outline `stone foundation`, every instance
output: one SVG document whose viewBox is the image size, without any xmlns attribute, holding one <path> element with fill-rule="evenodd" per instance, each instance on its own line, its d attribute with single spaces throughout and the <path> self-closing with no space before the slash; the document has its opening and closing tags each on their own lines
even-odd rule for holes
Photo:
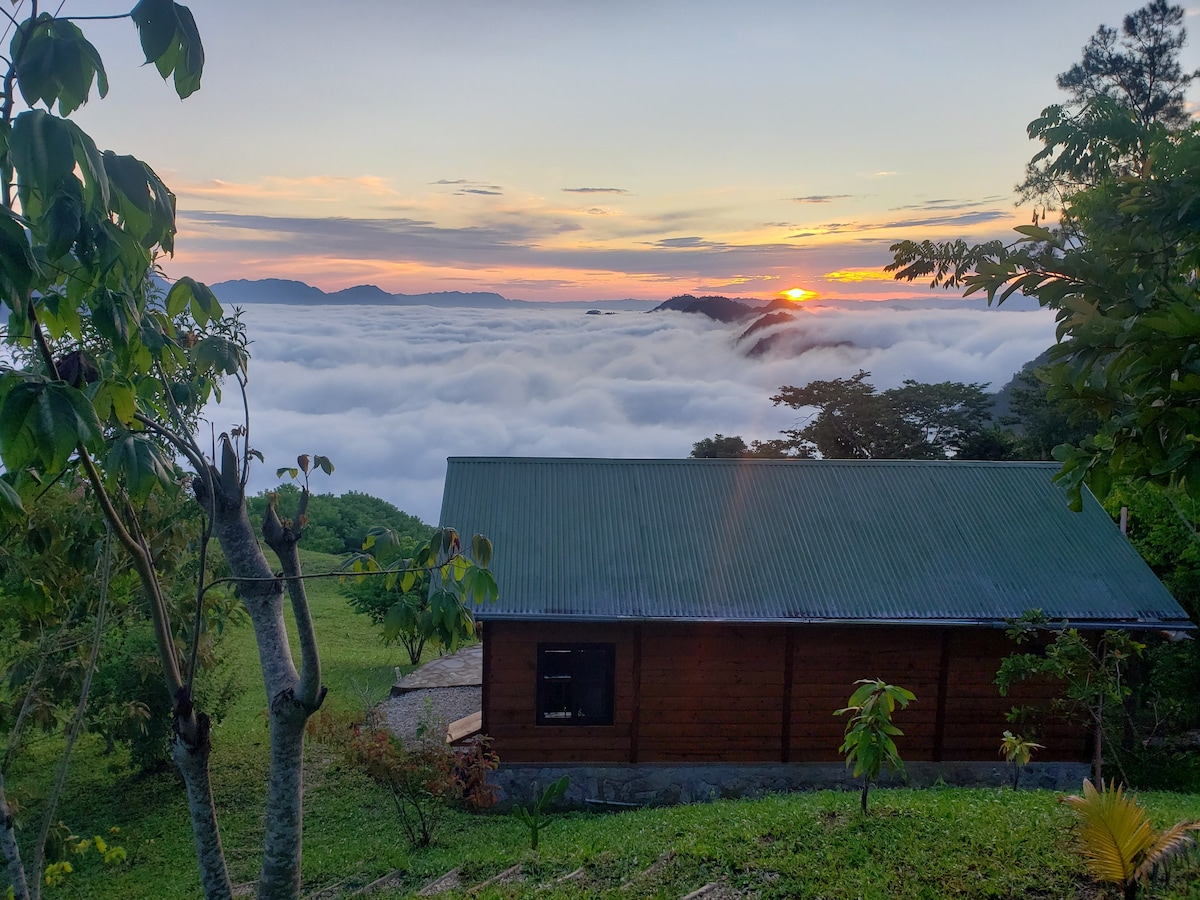
<svg viewBox="0 0 1200 900">
<path fill-rule="evenodd" d="M 862 784 L 840 763 L 750 764 L 662 764 L 634 765 L 561 764 L 557 765 L 504 764 L 488 778 L 499 790 L 499 808 L 509 808 L 515 803 L 529 803 L 537 789 L 543 789 L 565 774 L 571 781 L 564 800 L 567 805 L 657 806 L 763 796 L 767 794 L 826 789 L 859 790 Z M 1003 762 L 907 762 L 907 781 L 891 777 L 880 778 L 879 786 L 931 787 L 939 784 L 970 787 L 993 787 L 1011 784 L 1012 772 Z M 1021 788 L 1078 791 L 1091 766 L 1084 763 L 1031 762 L 1021 773 Z"/>
</svg>

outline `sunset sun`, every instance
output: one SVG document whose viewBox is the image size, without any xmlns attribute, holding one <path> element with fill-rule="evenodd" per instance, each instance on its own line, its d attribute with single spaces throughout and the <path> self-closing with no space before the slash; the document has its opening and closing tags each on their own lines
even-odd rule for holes
<svg viewBox="0 0 1200 900">
<path fill-rule="evenodd" d="M 817 296 L 816 292 L 798 288 L 794 288 L 780 292 L 780 296 L 797 303 L 803 302 L 814 298 Z"/>
</svg>

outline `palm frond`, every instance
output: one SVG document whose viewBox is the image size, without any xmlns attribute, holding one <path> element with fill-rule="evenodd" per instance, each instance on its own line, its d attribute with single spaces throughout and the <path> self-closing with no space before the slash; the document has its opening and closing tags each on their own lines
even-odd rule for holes
<svg viewBox="0 0 1200 900">
<path fill-rule="evenodd" d="M 1125 884 L 1137 877 L 1140 862 L 1155 842 L 1155 835 L 1144 810 L 1133 800 L 1125 796 L 1123 788 L 1112 785 L 1099 792 L 1089 779 L 1083 781 L 1083 796 L 1074 795 L 1064 798 L 1064 802 L 1071 806 L 1080 817 L 1081 821 L 1078 837 L 1082 853 L 1098 880 Z"/>
<path fill-rule="evenodd" d="M 1163 865 L 1173 858 L 1187 851 L 1196 843 L 1195 833 L 1200 831 L 1200 821 L 1186 821 L 1177 823 L 1160 834 L 1150 847 L 1146 850 L 1145 855 L 1134 876 L 1137 880 L 1146 881 Z"/>
</svg>

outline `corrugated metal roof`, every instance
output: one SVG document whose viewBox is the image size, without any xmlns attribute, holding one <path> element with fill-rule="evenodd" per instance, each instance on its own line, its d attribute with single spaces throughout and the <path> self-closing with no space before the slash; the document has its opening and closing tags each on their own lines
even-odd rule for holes
<svg viewBox="0 0 1200 900">
<path fill-rule="evenodd" d="M 1051 482 L 1057 464 L 871 460 L 630 460 L 518 458 L 451 458 L 440 520 L 467 535 L 480 532 L 492 539 L 500 602 L 477 610 L 479 619 L 666 619 L 755 622 L 802 621 L 875 622 L 998 622 L 1037 607 L 1054 619 L 1144 627 L 1187 627 L 1186 615 L 1093 498 L 1087 494 L 1081 514 L 1069 511 L 1064 492 Z"/>
</svg>

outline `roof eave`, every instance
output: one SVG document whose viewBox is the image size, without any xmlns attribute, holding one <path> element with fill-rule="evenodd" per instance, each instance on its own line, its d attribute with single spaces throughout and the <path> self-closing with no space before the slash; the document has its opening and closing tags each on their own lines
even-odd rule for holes
<svg viewBox="0 0 1200 900">
<path fill-rule="evenodd" d="M 973 618 L 842 618 L 825 617 L 721 618 L 690 616 L 627 616 L 521 613 L 497 613 L 477 612 L 474 617 L 480 621 L 582 623 L 594 624 L 603 623 L 679 623 L 733 625 L 806 625 L 891 626 L 960 626 L 1002 628 L 1010 627 L 1011 623 L 1009 619 Z M 1084 630 L 1179 631 L 1195 631 L 1198 627 L 1189 620 L 1114 620 L 1070 620 L 1070 626 Z"/>
</svg>

